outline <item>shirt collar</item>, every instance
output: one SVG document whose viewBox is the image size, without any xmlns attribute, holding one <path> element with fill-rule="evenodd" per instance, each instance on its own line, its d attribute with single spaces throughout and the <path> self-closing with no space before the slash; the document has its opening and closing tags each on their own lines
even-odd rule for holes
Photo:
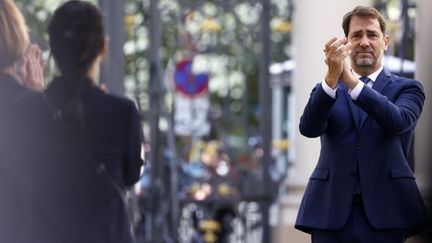
<svg viewBox="0 0 432 243">
<path fill-rule="evenodd" d="M 381 72 L 383 70 L 383 66 L 380 67 L 380 68 L 373 73 L 367 76 L 372 82 L 375 82 L 378 76 Z M 353 73 L 355 77 L 359 79 L 361 77 L 363 77 L 357 73 L 353 70 L 352 69 L 352 73 Z"/>
</svg>

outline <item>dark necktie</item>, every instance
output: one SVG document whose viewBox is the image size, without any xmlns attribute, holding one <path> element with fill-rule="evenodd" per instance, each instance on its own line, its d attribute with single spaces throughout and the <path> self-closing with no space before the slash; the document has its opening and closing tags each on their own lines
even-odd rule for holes
<svg viewBox="0 0 432 243">
<path fill-rule="evenodd" d="M 362 124 L 361 123 L 366 116 L 366 114 L 360 107 L 359 110 L 358 124 Z M 362 82 L 364 82 L 365 85 L 368 85 L 366 84 L 372 80 L 367 77 L 367 76 L 363 76 L 359 78 Z"/>
<path fill-rule="evenodd" d="M 362 76 L 361 78 L 360 76 L 360 80 L 364 82 L 366 84 L 368 84 L 369 80 L 370 81 L 372 80 L 370 79 L 366 76 Z"/>
</svg>

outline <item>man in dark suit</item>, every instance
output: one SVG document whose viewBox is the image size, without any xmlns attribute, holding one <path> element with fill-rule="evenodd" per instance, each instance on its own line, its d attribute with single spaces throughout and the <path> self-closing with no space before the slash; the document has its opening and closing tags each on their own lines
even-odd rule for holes
<svg viewBox="0 0 432 243">
<path fill-rule="evenodd" d="M 297 217 L 296 228 L 311 234 L 313 243 L 328 243 L 369 242 L 399 243 L 422 230 L 428 222 L 426 209 L 407 160 L 414 128 L 421 113 L 425 97 L 422 86 L 419 81 L 396 76 L 390 73 L 382 66 L 382 56 L 389 43 L 389 36 L 385 34 L 386 25 L 380 13 L 375 8 L 358 6 L 343 17 L 344 38 L 333 38 L 326 43 L 324 49 L 328 70 L 324 80 L 314 88 L 300 121 L 300 132 L 307 137 L 321 137 L 321 150 L 318 162 L 309 180 Z M 350 56 L 351 66 L 346 57 Z"/>
</svg>

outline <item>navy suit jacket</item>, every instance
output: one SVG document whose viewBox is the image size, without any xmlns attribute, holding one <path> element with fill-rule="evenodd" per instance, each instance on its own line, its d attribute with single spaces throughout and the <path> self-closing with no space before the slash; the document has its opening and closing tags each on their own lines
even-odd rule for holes
<svg viewBox="0 0 432 243">
<path fill-rule="evenodd" d="M 355 101 L 351 98 L 345 85 L 339 82 L 335 99 L 327 95 L 320 84 L 314 88 L 300 121 L 300 133 L 307 137 L 320 137 L 321 149 L 317 165 L 309 179 L 299 210 L 295 227 L 309 233 L 311 228 L 324 229 L 339 229 L 344 226 L 350 213 L 355 185 L 357 179 L 367 217 L 372 226 L 377 229 L 409 229 L 411 234 L 428 223 L 427 212 L 412 172 L 407 161 L 407 157 L 414 129 L 421 113 L 425 97 L 422 85 L 418 81 L 393 75 L 384 68 L 377 78 L 373 88 L 365 86 Z M 358 119 L 360 109 L 367 113 L 362 120 Z"/>
</svg>

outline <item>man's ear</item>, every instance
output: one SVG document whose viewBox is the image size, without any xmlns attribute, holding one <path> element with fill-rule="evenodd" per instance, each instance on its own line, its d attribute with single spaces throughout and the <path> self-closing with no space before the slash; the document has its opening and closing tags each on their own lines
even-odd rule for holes
<svg viewBox="0 0 432 243">
<path fill-rule="evenodd" d="M 390 37 L 387 35 L 385 35 L 384 38 L 384 50 L 387 51 L 388 45 L 390 41 Z"/>
</svg>

